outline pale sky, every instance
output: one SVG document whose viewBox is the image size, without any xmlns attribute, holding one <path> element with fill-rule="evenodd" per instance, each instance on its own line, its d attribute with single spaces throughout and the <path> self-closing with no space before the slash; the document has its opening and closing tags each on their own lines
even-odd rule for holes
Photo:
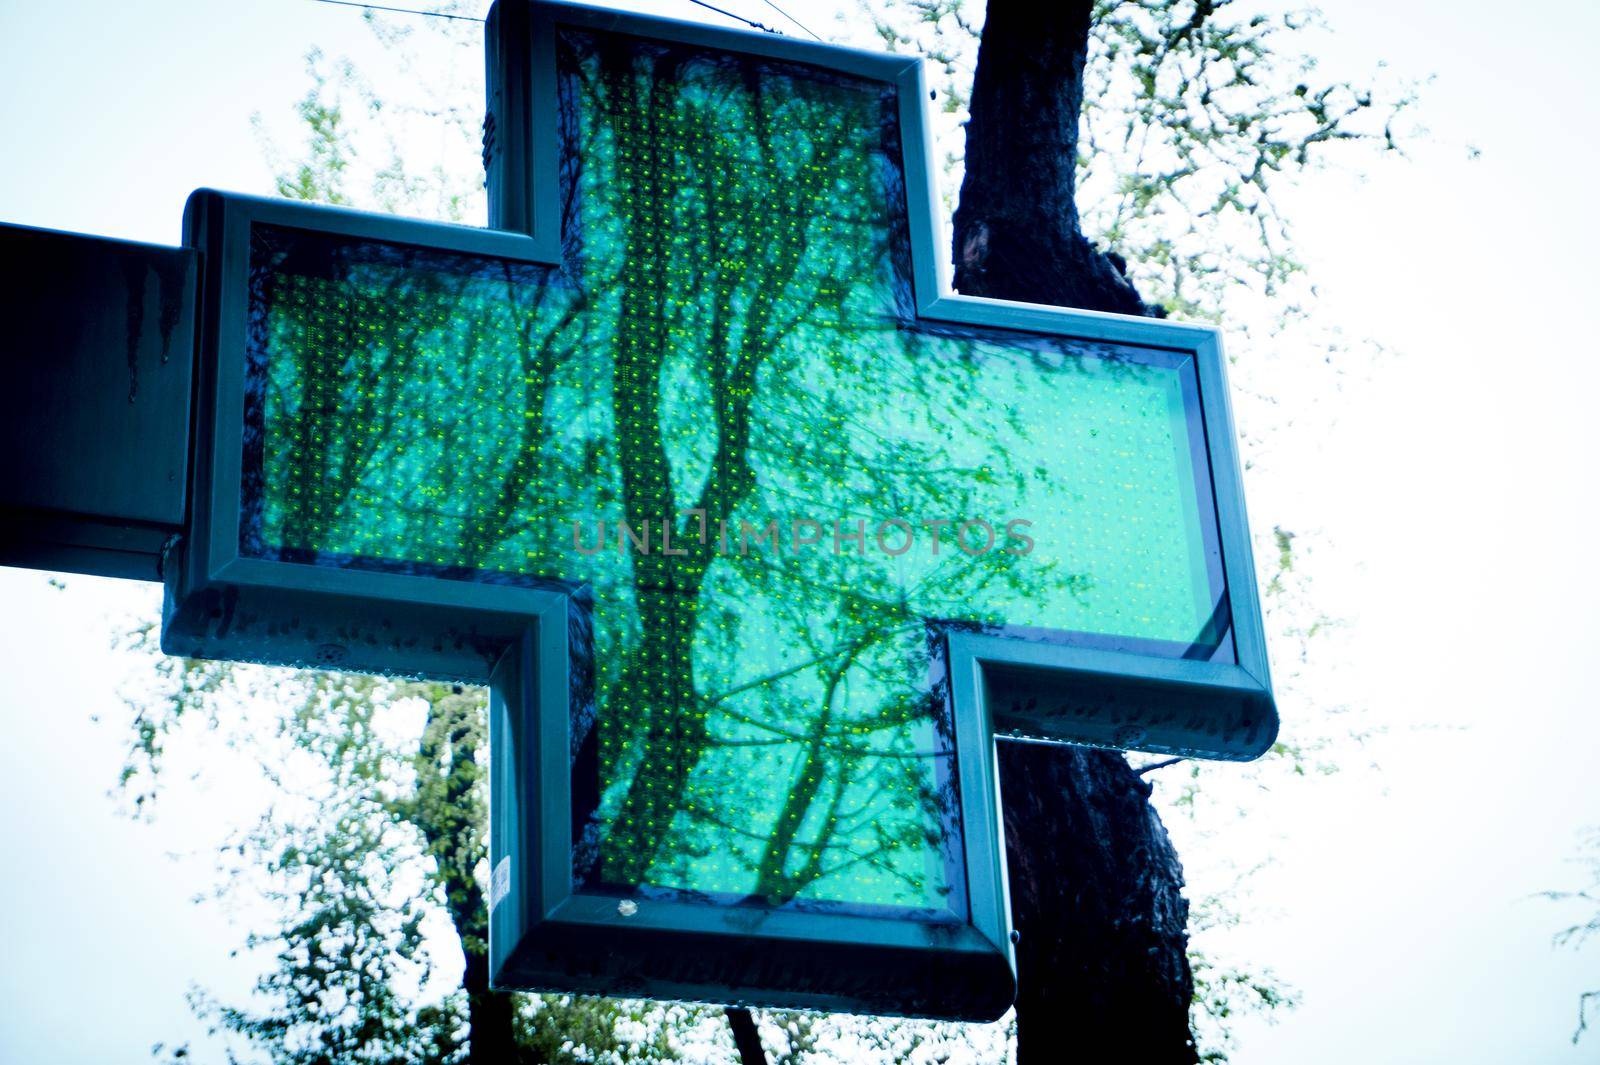
<svg viewBox="0 0 1600 1065">
<path fill-rule="evenodd" d="M 1251 967 L 1270 966 L 1303 1000 L 1275 1026 L 1240 1024 L 1239 1065 L 1371 1062 L 1568 1063 L 1600 1061 L 1600 1032 L 1572 1047 L 1578 992 L 1600 987 L 1600 942 L 1585 952 L 1551 950 L 1550 934 L 1581 914 L 1529 897 L 1542 889 L 1584 886 L 1572 858 L 1581 826 L 1600 824 L 1600 721 L 1589 673 L 1599 635 L 1600 567 L 1590 543 L 1600 519 L 1593 424 L 1600 369 L 1592 327 L 1600 212 L 1590 188 L 1600 167 L 1591 43 L 1600 36 L 1600 3 L 1556 0 L 1519 19 L 1503 4 L 1441 0 L 1325 0 L 1331 30 L 1312 44 L 1332 72 L 1360 74 L 1379 60 L 1404 77 L 1432 77 L 1419 113 L 1432 132 L 1403 160 L 1310 178 L 1289 203 L 1318 290 L 1317 317 L 1390 349 L 1380 360 L 1354 355 L 1335 392 L 1291 387 L 1272 415 L 1279 424 L 1246 484 L 1253 522 L 1302 532 L 1315 602 L 1345 624 L 1321 645 L 1281 705 L 1286 738 L 1340 733 L 1345 716 L 1385 732 L 1333 750 L 1342 772 L 1298 779 L 1222 766 L 1206 778 L 1247 816 L 1169 817 L 1198 889 L 1271 856 L 1249 883 L 1242 926 L 1204 934 L 1205 949 Z M 0 750 L 0 855 L 0 1062 L 140 1061 L 153 1042 L 203 1039 L 183 1000 L 191 980 L 236 998 L 253 969 L 227 955 L 245 933 L 221 908 L 189 901 L 211 878 L 204 848 L 249 809 L 253 791 L 173 775 L 153 825 L 131 823 L 110 798 L 127 725 L 116 691 L 138 681 L 139 660 L 109 647 L 121 618 L 154 614 L 158 589 L 133 583 L 0 571 L 0 714 L 8 741 Z M 198 186 L 271 191 L 250 115 L 286 124 L 309 46 L 382 64 L 358 12 L 299 0 L 0 3 L 0 220 L 175 244 L 185 195 Z M 793 0 L 784 7 L 825 34 L 840 3 Z M 758 0 L 718 2 L 774 26 L 783 20 Z M 622 6 L 694 17 L 687 3 L 642 0 Z M 1243 403 L 1240 428 L 1260 431 L 1266 405 Z M 1279 677 L 1297 670 L 1293 645 L 1273 646 Z"/>
</svg>

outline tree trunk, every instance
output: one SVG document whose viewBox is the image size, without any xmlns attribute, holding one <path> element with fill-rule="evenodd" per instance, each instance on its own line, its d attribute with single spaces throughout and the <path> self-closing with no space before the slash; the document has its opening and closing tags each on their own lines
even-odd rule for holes
<svg viewBox="0 0 1600 1065">
<path fill-rule="evenodd" d="M 732 1034 L 741 1065 L 766 1065 L 767 1060 L 757 1027 L 749 1010 L 741 1007 L 728 1007 L 725 1012 Z"/>
<path fill-rule="evenodd" d="M 462 983 L 468 995 L 468 1062 L 472 1065 L 514 1065 L 524 1060 L 516 1042 L 514 1024 L 514 1003 L 511 995 L 490 990 L 487 950 L 471 950 L 466 950 L 466 965 Z"/>
<path fill-rule="evenodd" d="M 999 762 L 1014 925 L 1019 934 L 1018 1048 L 1021 1062 L 1124 1061 L 1189 1064 L 1197 1060 L 1187 1014 L 1194 987 L 1187 957 L 1186 912 L 1180 861 L 1149 799 L 1149 789 L 1120 755 L 1097 750 L 1000 741 Z M 1081 232 L 1074 194 L 1083 75 L 1094 3 L 1086 0 L 1046 5 L 1017 0 L 990 0 L 972 92 L 965 175 L 954 223 L 955 288 L 967 294 L 1132 314 L 1154 314 L 1123 274 L 1118 262 L 1096 250 Z"/>
<path fill-rule="evenodd" d="M 1146 305 L 1115 263 L 1082 236 L 1075 200 L 1075 171 L 1084 70 L 1093 0 L 1066 0 L 1053 6 L 1008 0 L 991 0 L 980 46 L 967 129 L 964 182 L 954 219 L 955 289 L 968 294 L 1131 314 L 1160 314 Z"/>
<path fill-rule="evenodd" d="M 1189 1063 L 1196 1061 L 1188 1014 L 1193 989 L 1186 947 L 1187 901 L 1182 897 L 1182 867 L 1155 810 L 1148 804 L 1149 788 L 1120 755 L 1111 752 L 1001 740 L 999 762 L 1014 926 L 1019 930 L 1017 1011 L 1019 1062 L 1116 1062 Z"/>
</svg>

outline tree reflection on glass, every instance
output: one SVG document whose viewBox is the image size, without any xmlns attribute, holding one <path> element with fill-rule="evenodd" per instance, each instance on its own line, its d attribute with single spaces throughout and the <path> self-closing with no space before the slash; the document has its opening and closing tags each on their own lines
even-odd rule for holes
<svg viewBox="0 0 1600 1065">
<path fill-rule="evenodd" d="M 935 681 L 941 626 L 1050 628 L 1093 646 L 1226 655 L 1226 612 L 1191 367 L 1185 358 L 1027 335 L 919 325 L 912 310 L 895 98 L 888 87 L 814 70 L 594 33 L 559 38 L 565 264 L 556 269 L 257 225 L 252 238 L 245 553 L 316 564 L 405 569 L 462 579 L 586 585 L 593 599 L 592 698 L 575 709 L 574 796 L 583 808 L 573 872 L 591 889 L 815 907 L 894 907 L 954 921 L 964 915 L 947 695 Z"/>
</svg>

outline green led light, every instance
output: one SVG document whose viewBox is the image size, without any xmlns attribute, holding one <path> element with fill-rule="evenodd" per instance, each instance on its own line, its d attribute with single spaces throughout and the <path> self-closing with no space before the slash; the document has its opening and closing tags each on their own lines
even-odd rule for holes
<svg viewBox="0 0 1600 1065">
<path fill-rule="evenodd" d="M 593 590 L 597 724 L 575 770 L 595 807 L 575 861 L 588 884 L 690 891 L 719 900 L 963 912 L 947 709 L 930 679 L 929 622 L 1033 626 L 1154 653 L 1230 653 L 1193 369 L 1186 359 L 1020 334 L 922 330 L 905 311 L 905 216 L 894 159 L 894 100 L 884 87 L 804 68 L 720 58 L 599 35 L 563 34 L 558 50 L 571 153 L 569 261 L 562 271 L 256 225 L 252 248 L 245 554 L 320 564 L 393 568 L 469 578 L 582 580 Z"/>
</svg>

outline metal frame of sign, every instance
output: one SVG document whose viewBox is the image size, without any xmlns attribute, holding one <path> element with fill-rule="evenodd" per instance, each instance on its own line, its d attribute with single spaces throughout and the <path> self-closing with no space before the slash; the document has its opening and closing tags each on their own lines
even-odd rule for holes
<svg viewBox="0 0 1600 1065">
<path fill-rule="evenodd" d="M 447 580 L 403 574 L 367 572 L 246 557 L 241 552 L 247 299 L 251 226 L 258 223 L 473 254 L 528 260 L 531 242 L 525 236 L 201 189 L 191 196 L 185 212 L 185 243 L 203 252 L 193 445 L 188 535 L 179 539 L 163 563 L 165 596 L 162 647 L 170 654 L 434 677 L 486 684 L 499 658 L 537 617 L 549 624 L 566 609 L 567 589 L 554 584 L 548 589 Z"/>
<path fill-rule="evenodd" d="M 1210 327 L 969 297 L 949 292 L 939 228 L 923 69 L 920 60 L 566 4 L 500 0 L 488 18 L 490 110 L 484 133 L 493 229 L 485 230 L 205 191 L 194 194 L 186 212 L 185 243 L 203 251 L 189 532 L 166 557 L 163 646 L 169 653 L 454 679 L 490 684 L 492 749 L 490 966 L 496 986 L 990 1020 L 1009 1007 L 1015 986 L 993 737 L 999 732 L 1074 727 L 1063 739 L 1236 760 L 1255 757 L 1271 746 L 1276 727 L 1219 333 Z M 526 587 L 264 560 L 241 555 L 246 319 L 251 225 L 262 224 L 552 265 L 561 261 L 554 33 L 557 25 L 614 32 L 823 67 L 892 85 L 898 93 L 917 314 L 925 320 L 1180 352 L 1194 361 L 1237 663 L 1150 657 L 963 630 L 946 634 L 968 914 L 964 925 L 879 916 L 588 894 L 573 886 L 569 662 L 587 591 L 580 583 Z M 1081 689 L 1112 693 L 1110 717 L 1087 729 L 1072 713 L 1040 712 L 1038 694 Z M 1166 710 L 1154 717 L 1117 716 L 1117 692 L 1154 694 Z"/>
<path fill-rule="evenodd" d="M 1029 332 L 1178 352 L 1194 360 L 1231 620 L 1236 662 L 1157 658 L 990 634 L 955 632 L 946 635 L 947 665 L 965 799 L 994 795 L 994 735 L 1009 731 L 1051 732 L 1078 742 L 1240 760 L 1260 756 L 1275 740 L 1277 727 L 1219 330 L 1207 326 L 970 297 L 951 293 L 942 238 L 922 60 L 614 11 L 533 0 L 499 0 L 489 15 L 487 40 L 490 105 L 484 132 L 492 226 L 527 233 L 550 262 L 559 258 L 561 203 L 555 43 L 558 26 L 615 33 L 820 67 L 895 86 L 903 151 L 916 312 L 922 320 Z M 519 898 L 517 865 L 504 891 L 510 902 L 491 912 L 491 971 L 498 986 L 551 987 L 576 964 L 594 974 L 591 990 L 704 997 L 704 985 L 671 977 L 686 970 L 685 959 L 673 954 L 674 932 L 697 938 L 720 928 L 724 952 L 744 953 L 756 972 L 780 972 L 786 960 L 825 942 L 835 951 L 852 940 L 870 948 L 850 964 L 881 963 L 870 971 L 897 982 L 900 1002 L 770 995 L 767 981 L 754 977 L 731 1000 L 978 1017 L 1002 1007 L 993 989 L 967 979 L 945 1009 L 919 998 L 931 970 L 908 955 L 904 965 L 881 966 L 892 925 L 855 918 L 776 913 L 749 916 L 713 907 L 639 899 L 627 943 L 591 933 L 618 925 L 615 900 L 571 895 L 566 852 L 525 836 L 525 845 L 543 857 L 545 879 Z M 492 817 L 512 822 L 504 834 L 495 826 L 492 861 L 519 860 L 513 839 L 522 818 L 547 816 L 531 783 L 566 758 L 558 737 L 544 737 L 533 754 L 518 750 L 515 779 L 496 783 Z M 1002 846 L 983 838 L 985 864 L 973 860 L 973 810 L 966 809 L 969 882 L 974 892 L 974 928 L 1006 962 L 1001 983 L 1009 994 L 1013 964 L 1010 943 L 998 934 L 1010 923 Z M 1099 721 L 1085 726 L 1082 714 L 1039 712 L 1040 690 L 1059 694 L 1077 689 L 1099 691 Z M 1131 694 L 1162 704 L 1157 714 L 1120 712 L 1118 699 Z M 983 763 L 982 791 L 966 786 L 974 761 Z M 762 961 L 762 950 L 779 950 L 778 958 Z M 982 815 L 997 824 L 998 807 Z"/>
</svg>

